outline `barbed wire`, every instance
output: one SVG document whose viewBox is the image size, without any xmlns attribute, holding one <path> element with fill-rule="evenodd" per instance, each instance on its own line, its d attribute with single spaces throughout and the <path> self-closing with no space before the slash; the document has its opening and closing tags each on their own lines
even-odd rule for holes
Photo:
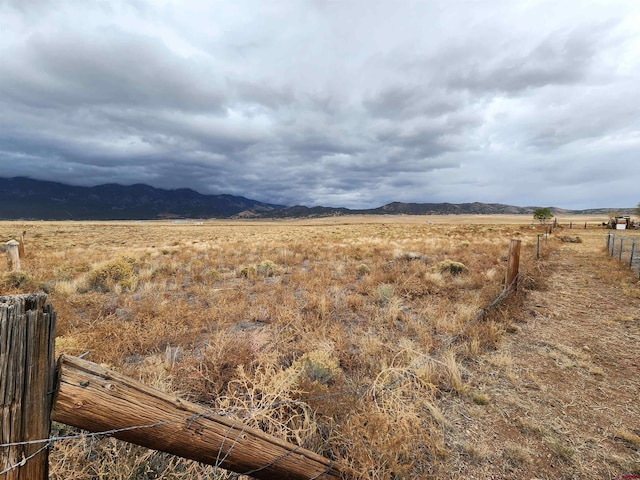
<svg viewBox="0 0 640 480">
<path fill-rule="evenodd" d="M 34 458 L 45 450 L 49 448 L 52 443 L 48 441 L 44 446 L 28 456 L 23 458 L 20 462 L 7 468 L 0 472 L 0 476 L 10 472 L 15 469 L 19 467 L 23 467 L 28 461 Z"/>
</svg>

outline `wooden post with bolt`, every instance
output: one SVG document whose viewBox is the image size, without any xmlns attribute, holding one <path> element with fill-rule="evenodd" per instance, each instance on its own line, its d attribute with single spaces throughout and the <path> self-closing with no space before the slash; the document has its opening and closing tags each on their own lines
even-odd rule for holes
<svg viewBox="0 0 640 480">
<path fill-rule="evenodd" d="M 517 290 L 517 279 L 519 271 L 520 250 L 521 244 L 521 240 L 517 239 L 512 239 L 510 242 L 509 248 L 507 268 L 505 283 L 505 290 Z"/>
<path fill-rule="evenodd" d="M 8 268 L 10 272 L 16 271 L 20 271 L 21 267 L 19 253 L 19 243 L 15 240 L 12 239 L 6 243 L 6 251 Z"/>
<path fill-rule="evenodd" d="M 47 294 L 29 294 L 12 296 L 0 296 L 0 442 L 3 446 L 0 450 L 0 480 L 46 480 L 48 476 L 48 443 L 27 443 L 36 440 L 49 439 L 50 430 L 50 411 L 55 369 L 54 348 L 56 314 L 46 302 Z"/>
</svg>

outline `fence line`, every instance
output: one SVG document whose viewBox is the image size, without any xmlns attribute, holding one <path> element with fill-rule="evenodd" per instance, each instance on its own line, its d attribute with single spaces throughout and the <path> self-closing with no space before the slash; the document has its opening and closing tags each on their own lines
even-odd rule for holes
<svg viewBox="0 0 640 480">
<path fill-rule="evenodd" d="M 624 235 L 613 233 L 608 233 L 606 237 L 606 246 L 609 256 L 629 266 L 634 272 L 640 276 L 640 241 L 638 241 L 640 237 L 632 235 Z"/>
</svg>

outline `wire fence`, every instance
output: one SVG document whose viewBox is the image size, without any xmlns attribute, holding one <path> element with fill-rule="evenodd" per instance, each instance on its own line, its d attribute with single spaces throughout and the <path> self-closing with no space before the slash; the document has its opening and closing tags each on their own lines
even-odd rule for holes
<svg viewBox="0 0 640 480">
<path fill-rule="evenodd" d="M 613 233 L 608 233 L 606 239 L 606 246 L 610 257 L 614 258 L 630 267 L 634 272 L 640 276 L 640 236 L 636 235 L 624 235 Z"/>
</svg>

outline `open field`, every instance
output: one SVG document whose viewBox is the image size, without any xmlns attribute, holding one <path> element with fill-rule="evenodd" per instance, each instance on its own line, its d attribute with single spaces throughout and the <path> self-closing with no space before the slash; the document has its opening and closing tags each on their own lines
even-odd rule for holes
<svg viewBox="0 0 640 480">
<path fill-rule="evenodd" d="M 543 442 L 525 447 L 499 445 L 505 429 L 494 427 L 498 399 L 511 398 L 514 387 L 500 375 L 524 367 L 503 347 L 522 333 L 530 298 L 546 299 L 552 258 L 568 248 L 585 251 L 611 268 L 612 262 L 602 250 L 605 229 L 563 230 L 563 235 L 580 235 L 585 241 L 568 247 L 553 236 L 543 244 L 543 259 L 534 258 L 539 227 L 523 216 L 336 217 L 327 219 L 248 222 L 0 222 L 0 231 L 6 240 L 27 231 L 23 274 L 3 274 L 0 286 L 2 295 L 44 289 L 58 313 L 57 353 L 80 354 L 90 350 L 88 360 L 103 363 L 161 389 L 179 394 L 256 427 L 326 456 L 346 461 L 361 478 L 457 478 L 456 472 L 478 472 L 477 479 L 509 473 L 510 478 L 546 478 L 559 470 L 542 471 L 538 457 L 564 455 Z M 105 438 L 58 442 L 52 454 L 52 478 L 235 478 L 235 474 L 198 465 Z M 509 239 L 522 239 L 521 289 L 479 320 L 468 324 L 502 292 Z M 622 267 L 602 277 L 637 305 L 639 287 Z M 629 459 L 612 450 L 609 472 L 632 471 L 636 430 L 619 419 L 632 451 Z M 595 379 L 608 378 L 603 364 L 582 358 Z M 581 472 L 575 452 L 567 460 L 565 471 L 573 475 Z M 600 223 L 603 218 L 559 218 L 559 223 Z M 582 359 L 555 345 L 558 357 Z M 624 325 L 637 331 L 638 323 L 633 317 Z M 549 437 L 567 446 L 557 434 Z M 509 468 L 495 470 L 501 462 Z"/>
</svg>

